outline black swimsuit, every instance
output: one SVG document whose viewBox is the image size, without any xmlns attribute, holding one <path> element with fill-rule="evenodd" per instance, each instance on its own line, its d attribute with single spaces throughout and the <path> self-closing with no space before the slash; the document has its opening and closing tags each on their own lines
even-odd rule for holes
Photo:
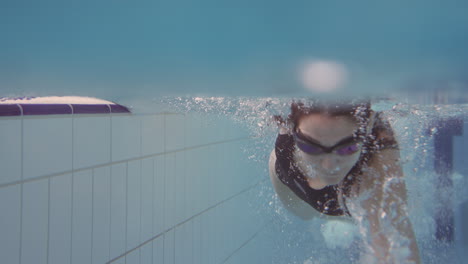
<svg viewBox="0 0 468 264">
<path fill-rule="evenodd" d="M 350 215 L 350 214 L 344 202 L 345 198 L 350 194 L 351 188 L 361 174 L 367 162 L 376 151 L 386 148 L 398 148 L 397 142 L 395 141 L 391 127 L 389 123 L 383 121 L 377 114 L 375 123 L 370 136 L 368 136 L 364 142 L 359 160 L 342 181 L 341 183 L 327 186 L 321 190 L 317 190 L 310 187 L 305 176 L 294 162 L 294 155 L 295 145 L 293 137 L 290 134 L 278 135 L 275 146 L 276 161 L 275 166 L 275 170 L 280 181 L 288 187 L 300 198 L 306 202 L 318 211 L 324 214 L 333 216 Z M 384 139 L 377 139 L 378 134 L 383 131 L 390 135 L 390 138 Z M 342 192 L 343 201 L 341 206 L 339 200 L 339 192 Z"/>
</svg>

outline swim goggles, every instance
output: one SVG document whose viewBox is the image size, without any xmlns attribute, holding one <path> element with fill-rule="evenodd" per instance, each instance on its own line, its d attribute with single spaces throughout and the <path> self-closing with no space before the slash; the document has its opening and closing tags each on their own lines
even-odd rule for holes
<svg viewBox="0 0 468 264">
<path fill-rule="evenodd" d="M 351 155 L 359 151 L 359 147 L 362 141 L 362 140 L 353 136 L 348 137 L 342 140 L 333 146 L 329 147 L 323 146 L 314 140 L 304 135 L 299 131 L 293 131 L 293 137 L 296 144 L 299 149 L 304 152 L 310 155 L 318 155 L 326 153 L 335 153 L 341 156 Z"/>
</svg>

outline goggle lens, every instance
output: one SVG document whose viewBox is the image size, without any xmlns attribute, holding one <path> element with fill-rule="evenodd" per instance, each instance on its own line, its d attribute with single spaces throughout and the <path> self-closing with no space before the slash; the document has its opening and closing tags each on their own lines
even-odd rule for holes
<svg viewBox="0 0 468 264">
<path fill-rule="evenodd" d="M 355 153 L 359 150 L 358 143 L 355 143 L 351 145 L 345 147 L 339 148 L 335 151 L 338 155 L 350 155 Z"/>
<path fill-rule="evenodd" d="M 300 150 L 308 154 L 315 155 L 323 154 L 324 152 L 322 148 L 313 145 L 298 141 L 296 141 L 296 144 Z"/>
<path fill-rule="evenodd" d="M 347 144 L 344 146 L 337 146 L 330 148 L 324 147 L 318 144 L 313 143 L 303 139 L 299 137 L 298 133 L 294 133 L 294 137 L 296 145 L 300 150 L 308 154 L 313 155 L 318 155 L 326 153 L 335 153 L 342 156 L 351 155 L 359 151 L 359 142 L 355 141 Z"/>
</svg>

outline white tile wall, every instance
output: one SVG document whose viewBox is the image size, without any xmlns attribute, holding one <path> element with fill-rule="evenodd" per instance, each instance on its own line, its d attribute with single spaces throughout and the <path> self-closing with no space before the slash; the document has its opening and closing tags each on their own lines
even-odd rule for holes
<svg viewBox="0 0 468 264">
<path fill-rule="evenodd" d="M 127 190 L 127 200 L 126 202 L 127 212 L 126 216 L 127 220 L 126 231 L 127 235 L 126 242 L 126 249 L 129 250 L 139 245 L 140 243 L 141 219 L 141 159 L 136 161 L 132 161 L 128 163 L 128 173 L 126 186 Z"/>
<path fill-rule="evenodd" d="M 194 159 L 196 158 L 196 154 L 194 150 L 187 150 L 185 153 L 185 196 L 186 212 L 188 216 L 192 216 L 192 215 L 196 214 L 197 210 L 197 194 L 196 196 L 197 190 L 196 191 L 197 186 L 198 179 L 195 164 L 196 166 L 196 162 Z"/>
<path fill-rule="evenodd" d="M 228 230 L 231 226 L 227 225 L 228 221 L 227 217 L 228 213 L 226 209 L 226 206 L 221 206 L 217 207 L 217 220 L 218 220 L 216 224 L 217 228 L 217 238 L 219 250 L 219 254 L 217 258 L 219 261 L 216 263 L 221 263 L 227 255 L 229 255 L 230 251 L 228 251 L 228 242 L 230 239 L 230 237 L 226 235 L 228 234 Z"/>
<path fill-rule="evenodd" d="M 211 139 L 211 137 L 213 133 L 213 125 L 210 117 L 206 118 L 208 119 L 203 118 L 203 116 L 200 116 L 200 135 L 201 143 L 204 144 L 208 144 L 216 141 Z"/>
<path fill-rule="evenodd" d="M 209 140 L 212 142 L 220 142 L 225 140 L 229 138 L 227 136 L 226 125 L 227 119 L 224 117 L 216 116 L 212 116 L 208 121 L 208 126 L 210 127 L 208 130 Z"/>
<path fill-rule="evenodd" d="M 165 229 L 165 191 L 166 193 L 165 186 L 165 156 L 159 156 L 154 158 L 154 173 L 153 178 L 154 182 L 153 189 L 153 235 L 155 236 L 162 233 Z"/>
<path fill-rule="evenodd" d="M 154 158 L 148 158 L 143 160 L 142 161 L 141 189 L 141 220 L 140 239 L 139 244 L 140 244 L 150 239 L 154 236 L 153 229 L 153 209 L 155 201 L 153 197 L 154 183 Z"/>
<path fill-rule="evenodd" d="M 210 220 L 211 224 L 210 223 L 211 228 L 210 232 L 212 233 L 212 247 L 216 247 L 218 249 L 216 250 L 211 252 L 213 255 L 213 262 L 211 263 L 219 263 L 223 260 L 221 260 L 221 255 L 223 248 L 224 244 L 222 240 L 220 238 L 222 234 L 221 224 L 222 219 L 219 212 L 221 207 L 217 206 L 212 211 L 212 215 L 209 220 Z"/>
<path fill-rule="evenodd" d="M 191 264 L 193 257 L 193 237 L 192 233 L 193 229 L 193 222 L 187 222 L 182 225 L 176 228 L 175 233 L 176 231 L 176 263 L 186 263 Z"/>
<path fill-rule="evenodd" d="M 104 167 L 100 168 L 93 169 L 93 221 L 92 254 L 92 263 L 104 263 L 110 259 L 109 250 L 110 236 L 111 208 L 110 186 L 111 168 L 109 167 Z"/>
<path fill-rule="evenodd" d="M 0 236 L 0 253 L 12 263 L 18 263 L 20 256 L 23 263 L 103 263 L 122 255 L 114 263 L 220 263 L 243 243 L 260 225 L 256 215 L 248 212 L 250 200 L 245 192 L 227 201 L 222 201 L 245 189 L 259 179 L 251 175 L 250 167 L 241 159 L 245 154 L 238 148 L 242 141 L 222 142 L 239 136 L 228 120 L 213 116 L 207 118 L 202 115 L 189 116 L 169 114 L 137 116 L 130 115 L 63 118 L 30 118 L 24 120 L 24 147 L 21 149 L 21 120 L 0 120 L 0 126 L 7 127 L 2 133 L 8 133 L 13 140 L 1 143 L 17 151 L 12 158 L 0 150 L 0 157 L 10 158 L 8 171 L 13 172 L 0 178 L 0 183 L 21 180 L 21 166 L 20 156 L 24 156 L 24 179 L 31 179 L 38 176 L 46 177 L 23 183 L 23 203 L 21 203 L 21 184 L 0 187 L 0 210 L 9 214 L 0 216 L 0 231 L 16 238 L 5 240 Z"/>
<path fill-rule="evenodd" d="M 186 256 L 187 252 L 186 245 L 186 239 L 187 239 L 184 228 L 184 225 L 175 228 L 174 232 L 175 240 L 175 252 L 174 254 L 175 258 L 174 263 L 186 263 Z"/>
<path fill-rule="evenodd" d="M 49 223 L 50 227 L 49 234 L 49 264 L 61 264 L 70 263 L 71 259 L 71 247 L 70 243 L 72 234 L 71 232 L 72 216 L 72 174 L 68 174 L 58 177 L 50 178 L 50 204 Z"/>
<path fill-rule="evenodd" d="M 164 252 L 163 250 L 164 258 L 164 264 L 175 264 L 175 249 L 176 251 L 175 244 L 175 231 L 176 230 L 172 229 L 164 235 Z"/>
<path fill-rule="evenodd" d="M 140 264 L 140 254 L 138 250 L 135 250 L 126 255 L 125 259 L 125 263 L 128 264 Z"/>
<path fill-rule="evenodd" d="M 140 248 L 140 263 L 143 264 L 149 264 L 153 263 L 153 247 L 152 242 L 145 244 L 144 246 Z"/>
<path fill-rule="evenodd" d="M 215 205 L 220 200 L 216 197 L 217 191 L 217 187 L 218 178 L 220 177 L 218 173 L 221 173 L 217 169 L 217 146 L 210 145 L 207 149 L 206 157 L 209 159 L 203 159 L 203 163 L 204 163 L 206 167 L 206 171 L 204 176 L 206 180 L 205 186 L 217 186 L 210 189 L 209 187 L 208 195 L 206 198 L 207 206 L 210 207 Z"/>
<path fill-rule="evenodd" d="M 198 115 L 190 115 L 185 117 L 185 129 L 186 147 L 192 147 L 207 143 L 207 142 L 203 141 L 202 138 L 201 122 L 202 120 L 200 116 Z"/>
<path fill-rule="evenodd" d="M 207 212 L 201 215 L 200 218 L 200 230 L 201 234 L 200 238 L 201 250 L 201 263 L 208 263 L 206 264 L 212 263 L 211 260 L 210 252 L 211 242 L 212 241 L 211 236 L 211 227 L 209 222 L 212 212 L 213 211 L 207 211 Z"/>
<path fill-rule="evenodd" d="M 194 218 L 192 222 L 193 224 L 193 240 L 192 238 L 193 243 L 192 248 L 193 248 L 192 259 L 194 264 L 202 264 L 201 259 L 202 255 L 201 249 L 202 251 L 201 235 L 202 237 L 201 228 L 201 217 L 199 216 Z"/>
<path fill-rule="evenodd" d="M 21 180 L 21 136 L 22 135 L 21 128 L 21 120 L 13 119 L 7 119 L 3 120 L 0 120 L 0 166 L 1 170 L 0 175 L 0 184 Z"/>
<path fill-rule="evenodd" d="M 0 235 L 0 254 L 2 262 L 14 264 L 19 262 L 20 247 L 21 209 L 21 185 L 16 185 L 14 186 L 10 186 L 0 190 Z"/>
<path fill-rule="evenodd" d="M 73 119 L 73 149 L 74 169 L 78 169 L 95 165 L 107 163 L 110 161 L 110 148 L 111 139 L 109 135 L 111 134 L 111 124 L 110 117 L 98 116 L 100 117 L 78 117 Z"/>
<path fill-rule="evenodd" d="M 185 170 L 185 162 L 186 164 L 185 156 L 185 152 L 179 152 L 175 154 L 175 161 L 176 161 L 174 177 L 175 178 L 174 183 L 175 205 L 174 203 L 175 217 L 174 224 L 180 223 L 187 218 L 186 207 L 186 187 L 185 183 L 186 179 Z"/>
<path fill-rule="evenodd" d="M 211 167 L 211 171 L 209 174 L 212 184 L 217 187 L 213 189 L 213 200 L 218 202 L 223 200 L 224 198 L 222 192 L 223 187 L 224 183 L 222 180 L 224 179 L 224 174 L 223 176 L 224 171 L 222 167 L 221 168 L 222 156 L 224 155 L 222 149 L 223 146 L 211 146 L 210 148 L 211 152 L 210 154 L 211 160 L 207 162 L 211 163 L 209 166 Z"/>
<path fill-rule="evenodd" d="M 176 183 L 176 177 L 175 171 L 176 161 L 175 154 L 168 154 L 165 158 L 165 172 L 164 179 L 165 177 L 164 191 L 165 195 L 164 200 L 164 230 L 173 227 L 176 223 L 176 206 L 175 208 L 177 189 L 175 185 Z"/>
<path fill-rule="evenodd" d="M 187 263 L 192 264 L 193 262 L 194 253 L 193 252 L 194 248 L 193 233 L 193 221 L 188 221 L 190 222 L 185 223 L 185 231 L 186 237 L 182 238 L 185 243 L 185 250 L 187 251 L 183 252 L 186 254 L 185 263 Z"/>
<path fill-rule="evenodd" d="M 112 262 L 114 264 L 126 264 L 126 258 L 125 256 L 120 258 L 119 258 Z"/>
<path fill-rule="evenodd" d="M 164 115 L 152 115 L 148 116 L 144 116 L 141 118 L 142 122 L 142 156 L 149 155 L 159 153 L 163 153 L 164 151 L 165 138 L 164 121 Z"/>
<path fill-rule="evenodd" d="M 126 230 L 127 216 L 126 205 L 127 195 L 126 190 L 127 166 L 126 162 L 111 166 L 111 177 L 110 181 L 111 189 L 111 215 L 110 226 L 111 230 L 110 243 L 110 259 L 115 258 L 125 252 L 126 246 Z"/>
<path fill-rule="evenodd" d="M 209 262 L 213 264 L 217 263 L 217 257 L 219 252 L 212 250 L 213 248 L 217 248 L 218 246 L 219 241 L 217 241 L 217 220 L 218 222 L 217 214 L 216 212 L 218 208 L 217 207 L 212 210 L 208 211 L 211 213 L 207 215 L 206 223 L 207 225 L 207 229 L 209 239 L 208 244 L 209 245 L 207 249 L 208 250 L 209 258 Z"/>
<path fill-rule="evenodd" d="M 119 161 L 139 157 L 141 154 L 141 119 L 138 117 L 130 116 L 124 115 L 126 116 L 115 116 L 111 117 L 112 141 L 112 151 L 111 153 L 112 157 L 112 161 Z"/>
<path fill-rule="evenodd" d="M 186 196 L 187 204 L 189 215 L 193 215 L 201 211 L 199 204 L 198 199 L 197 193 L 199 193 L 198 188 L 199 178 L 199 174 L 197 170 L 197 156 L 195 150 L 187 150 L 185 154 L 186 156 L 186 191 L 187 189 Z"/>
<path fill-rule="evenodd" d="M 165 141 L 165 145 L 166 151 L 180 150 L 185 147 L 185 130 L 186 126 L 185 121 L 185 116 L 177 114 L 172 115 L 165 115 L 165 134 L 166 136 Z"/>
<path fill-rule="evenodd" d="M 228 201 L 224 207 L 225 211 L 223 214 L 225 221 L 226 230 L 225 237 L 229 238 L 226 242 L 226 246 L 228 254 L 224 255 L 227 257 L 228 256 L 238 248 L 240 244 L 235 238 L 238 232 L 235 228 L 229 228 L 239 225 L 238 221 L 236 217 L 239 212 L 235 210 L 235 205 L 236 199 L 232 199 Z"/>
<path fill-rule="evenodd" d="M 201 189 L 200 196 L 199 195 L 201 209 L 204 210 L 213 204 L 215 202 L 211 199 L 213 191 L 213 188 L 204 188 L 210 186 L 215 186 L 211 183 L 210 179 L 213 175 L 212 170 L 212 166 L 208 163 L 207 159 L 200 158 L 200 174 L 199 178 L 200 182 L 200 191 Z M 207 146 L 199 149 L 197 154 L 201 157 L 207 157 L 212 158 L 210 150 L 211 146 Z"/>
<path fill-rule="evenodd" d="M 72 170 L 72 118 L 52 118 L 48 119 L 42 118 L 23 119 L 23 167 L 24 179 L 61 172 Z"/>
<path fill-rule="evenodd" d="M 154 240 L 152 245 L 153 247 L 153 254 L 152 256 L 153 264 L 157 264 L 164 263 L 164 236 L 162 236 Z"/>
<path fill-rule="evenodd" d="M 49 206 L 49 180 L 42 180 L 40 181 L 25 183 L 23 187 L 22 224 L 21 249 L 21 263 L 36 263 L 38 264 L 47 263 L 47 252 L 49 220 L 48 214 Z"/>
<path fill-rule="evenodd" d="M 92 239 L 93 207 L 93 174 L 91 169 L 73 174 L 72 185 L 73 185 L 72 208 L 72 256 L 72 264 L 88 263 L 92 262 Z"/>
</svg>

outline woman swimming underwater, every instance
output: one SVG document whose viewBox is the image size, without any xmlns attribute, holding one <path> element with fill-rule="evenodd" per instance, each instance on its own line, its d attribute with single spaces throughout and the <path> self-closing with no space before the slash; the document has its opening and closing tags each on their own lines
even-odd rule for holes
<svg viewBox="0 0 468 264">
<path fill-rule="evenodd" d="M 381 263 L 420 263 L 419 253 L 411 223 L 408 217 L 406 205 L 406 190 L 401 166 L 399 162 L 400 154 L 391 126 L 384 119 L 382 114 L 371 110 L 371 104 L 366 101 L 349 104 L 337 103 L 321 103 L 314 101 L 292 102 L 291 112 L 285 121 L 280 117 L 274 117 L 280 129 L 274 149 L 270 155 L 269 168 L 271 181 L 281 201 L 289 211 L 305 220 L 312 218 L 318 214 L 364 221 L 369 239 L 371 254 Z M 400 246 L 395 246 L 395 237 L 404 241 L 406 251 Z"/>
</svg>

